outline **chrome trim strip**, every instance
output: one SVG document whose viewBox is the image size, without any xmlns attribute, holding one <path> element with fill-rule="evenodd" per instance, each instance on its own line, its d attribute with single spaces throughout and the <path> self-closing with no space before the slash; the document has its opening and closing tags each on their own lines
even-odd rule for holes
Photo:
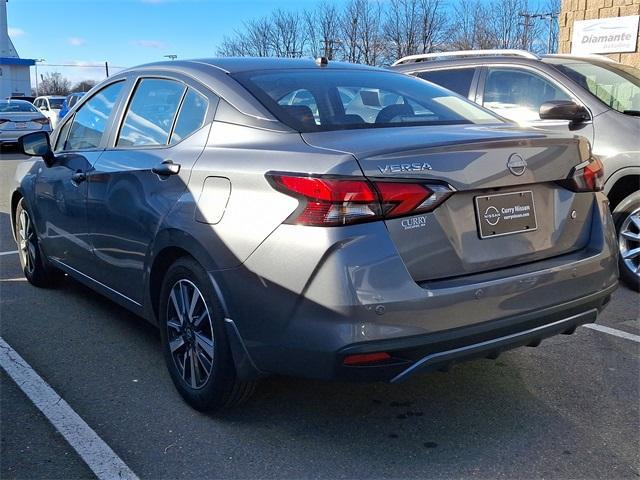
<svg viewBox="0 0 640 480">
<path fill-rule="evenodd" d="M 100 282 L 72 267 L 71 267 L 64 263 L 56 259 L 48 259 L 60 265 L 65 269 L 70 270 L 78 274 L 96 284 L 104 288 L 105 288 L 137 306 L 142 308 L 142 304 L 139 303 L 123 294 L 112 288 Z"/>
<path fill-rule="evenodd" d="M 492 345 L 497 345 L 513 340 L 540 332 L 541 334 L 546 330 L 552 330 L 567 323 L 567 327 L 577 326 L 575 321 L 583 317 L 588 317 L 593 315 L 593 322 L 595 320 L 598 310 L 594 308 L 566 318 L 530 329 L 478 343 L 454 349 L 434 353 L 426 356 L 411 366 L 394 377 L 390 383 L 395 383 L 405 379 L 422 368 L 434 363 L 438 363 L 439 359 L 446 359 L 446 357 L 453 357 L 452 360 L 458 357 L 464 357 L 467 353 L 471 354 L 475 351 L 481 352 L 491 350 Z M 588 320 L 582 323 L 590 323 Z"/>
</svg>

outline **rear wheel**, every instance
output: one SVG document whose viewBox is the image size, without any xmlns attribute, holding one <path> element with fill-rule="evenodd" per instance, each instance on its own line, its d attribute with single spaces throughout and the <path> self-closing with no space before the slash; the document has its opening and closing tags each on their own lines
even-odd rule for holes
<svg viewBox="0 0 640 480">
<path fill-rule="evenodd" d="M 28 281 L 32 284 L 39 287 L 48 287 L 53 286 L 61 279 L 61 273 L 48 266 L 40 250 L 37 234 L 31 216 L 26 208 L 24 199 L 20 199 L 17 206 L 15 216 L 15 227 L 16 239 L 18 246 L 18 253 L 21 266 L 24 274 Z"/>
<path fill-rule="evenodd" d="M 635 192 L 620 202 L 613 212 L 613 216 L 617 232 L 620 252 L 619 262 L 621 279 L 625 282 L 625 284 L 636 291 L 640 291 L 640 192 Z"/>
<path fill-rule="evenodd" d="M 188 257 L 177 260 L 169 269 L 163 282 L 160 298 L 159 314 L 163 352 L 168 369 L 175 386 L 184 400 L 197 410 L 206 411 L 214 411 L 233 406 L 247 399 L 253 391 L 255 384 L 239 382 L 236 375 L 235 368 L 225 328 L 223 315 L 214 291 L 204 269 L 194 260 Z"/>
</svg>

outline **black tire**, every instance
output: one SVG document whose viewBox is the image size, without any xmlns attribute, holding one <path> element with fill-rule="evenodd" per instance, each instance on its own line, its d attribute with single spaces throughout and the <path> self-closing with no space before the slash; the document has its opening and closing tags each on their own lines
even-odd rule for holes
<svg viewBox="0 0 640 480">
<path fill-rule="evenodd" d="M 168 270 L 163 281 L 158 309 L 163 355 L 173 383 L 184 400 L 195 409 L 201 411 L 217 411 L 237 405 L 247 400 L 254 391 L 255 383 L 238 381 L 224 322 L 223 312 L 212 285 L 204 269 L 192 257 L 184 257 L 177 260 Z M 196 300 L 193 316 L 185 312 L 190 308 L 180 298 L 195 298 L 195 291 L 192 286 L 196 288 L 202 300 Z M 213 353 L 209 362 L 208 350 Z M 191 367 L 191 360 L 194 360 L 195 367 Z M 187 322 L 180 321 L 182 315 L 183 320 L 192 319 Z M 207 377 L 207 365 L 211 369 Z M 205 320 L 208 313 L 209 323 Z M 177 308 L 184 304 L 186 308 Z M 188 361 L 190 368 L 187 372 Z M 209 337 L 212 345 L 208 343 Z M 177 313 L 181 309 L 181 315 Z"/>
<path fill-rule="evenodd" d="M 636 248 L 640 248 L 640 225 L 637 223 L 640 218 L 640 190 L 628 196 L 618 204 L 612 214 L 615 226 L 618 236 L 618 240 L 621 255 L 619 259 L 620 277 L 627 286 L 632 289 L 640 292 L 640 272 L 633 272 L 630 263 L 634 263 L 640 267 L 640 256 L 635 257 L 632 262 L 622 257 L 624 253 Z M 632 239 L 634 234 L 638 234 L 638 239 Z M 632 219 L 636 219 L 635 223 Z"/>
<path fill-rule="evenodd" d="M 22 197 L 17 204 L 15 215 L 15 231 L 18 248 L 18 254 L 22 270 L 26 278 L 32 285 L 43 288 L 53 287 L 57 285 L 63 277 L 62 273 L 49 265 L 40 248 L 39 241 L 31 216 Z"/>
</svg>

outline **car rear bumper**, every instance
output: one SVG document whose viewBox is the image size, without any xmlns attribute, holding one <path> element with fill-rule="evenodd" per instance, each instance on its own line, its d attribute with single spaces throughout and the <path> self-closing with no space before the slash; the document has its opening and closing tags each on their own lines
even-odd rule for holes
<svg viewBox="0 0 640 480">
<path fill-rule="evenodd" d="M 334 231 L 349 237 L 336 241 L 326 229 L 304 230 L 289 225 L 278 230 L 239 268 L 214 273 L 223 287 L 229 313 L 255 367 L 262 372 L 325 379 L 376 380 L 399 381 L 416 372 L 442 368 L 467 358 L 494 356 L 502 350 L 539 342 L 542 338 L 572 330 L 582 323 L 593 322 L 617 284 L 617 246 L 611 218 L 604 196 L 598 194 L 595 200 L 590 239 L 586 247 L 577 251 L 536 262 L 461 277 L 417 283 L 410 276 L 383 226 L 371 224 Z M 392 359 L 379 364 L 364 366 L 346 366 L 343 359 L 350 354 L 386 352 Z M 274 264 L 281 264 L 286 257 L 291 267 L 276 275 Z M 323 241 L 331 245 L 324 249 Z M 320 250 L 320 258 L 313 257 Z"/>
<path fill-rule="evenodd" d="M 51 127 L 46 127 L 41 129 L 37 129 L 29 130 L 31 129 L 17 130 L 0 130 L 0 143 L 5 144 L 15 144 L 21 136 L 38 131 L 42 131 L 51 132 Z"/>
<path fill-rule="evenodd" d="M 351 355 L 375 352 L 390 352 L 393 358 L 383 364 L 364 366 L 353 366 L 337 365 L 336 378 L 355 380 L 381 380 L 396 383 L 404 380 L 417 373 L 448 369 L 453 365 L 460 362 L 479 358 L 495 359 L 504 351 L 523 346 L 538 346 L 543 339 L 560 334 L 572 334 L 579 325 L 595 322 L 598 314 L 610 300 L 611 293 L 616 289 L 617 285 L 583 298 L 520 316 L 511 317 L 441 333 L 389 341 L 383 341 L 347 347 L 339 352 L 340 359 Z"/>
</svg>

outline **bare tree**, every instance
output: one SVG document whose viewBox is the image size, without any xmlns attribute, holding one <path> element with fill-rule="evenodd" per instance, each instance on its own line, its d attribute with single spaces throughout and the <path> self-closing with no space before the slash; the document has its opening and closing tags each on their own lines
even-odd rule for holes
<svg viewBox="0 0 640 480">
<path fill-rule="evenodd" d="M 419 33 L 419 19 L 417 14 L 418 8 L 418 0 L 391 0 L 388 5 L 386 19 L 384 25 L 384 31 L 386 39 L 389 43 L 389 48 L 388 55 L 391 60 L 416 53 Z"/>
<path fill-rule="evenodd" d="M 503 49 L 510 49 L 520 47 L 523 34 L 523 18 L 520 14 L 527 11 L 527 5 L 526 0 L 494 0 L 489 7 L 490 29 L 491 33 L 494 38 L 493 47 Z"/>
<path fill-rule="evenodd" d="M 358 46 L 361 56 L 360 60 L 369 65 L 376 65 L 381 62 L 384 48 L 384 41 L 382 29 L 382 20 L 383 10 L 382 6 L 378 1 L 366 0 L 358 0 L 358 13 L 360 20 L 360 26 L 358 32 Z"/>
<path fill-rule="evenodd" d="M 84 80 L 77 83 L 71 88 L 71 92 L 87 92 L 97 84 L 98 83 L 94 80 Z"/>
<path fill-rule="evenodd" d="M 300 14 L 296 12 L 288 12 L 282 9 L 278 9 L 272 13 L 270 18 L 271 34 L 271 48 L 275 56 L 280 57 L 289 57 L 294 58 L 303 56 L 305 43 L 305 35 L 303 29 L 303 20 Z"/>
<path fill-rule="evenodd" d="M 340 15 L 336 6 L 325 1 L 321 3 L 314 9 L 305 12 L 304 15 L 308 53 L 315 58 L 320 56 L 324 56 L 330 60 L 333 59 L 341 45 L 340 32 Z"/>
<path fill-rule="evenodd" d="M 360 35 L 360 21 L 359 14 L 363 2 L 359 0 L 350 0 L 345 6 L 341 16 L 340 27 L 342 38 L 342 44 L 343 60 L 354 63 L 358 63 L 360 55 L 359 41 Z"/>
<path fill-rule="evenodd" d="M 420 15 L 419 46 L 419 51 L 416 53 L 431 53 L 443 43 L 446 27 L 447 20 L 442 8 L 442 4 L 441 0 L 419 0 L 418 10 Z"/>
<path fill-rule="evenodd" d="M 69 94 L 71 87 L 71 83 L 67 78 L 63 77 L 61 73 L 57 72 L 48 72 L 41 75 L 41 80 L 39 84 L 39 91 L 41 95 L 63 95 L 65 96 Z"/>
</svg>

